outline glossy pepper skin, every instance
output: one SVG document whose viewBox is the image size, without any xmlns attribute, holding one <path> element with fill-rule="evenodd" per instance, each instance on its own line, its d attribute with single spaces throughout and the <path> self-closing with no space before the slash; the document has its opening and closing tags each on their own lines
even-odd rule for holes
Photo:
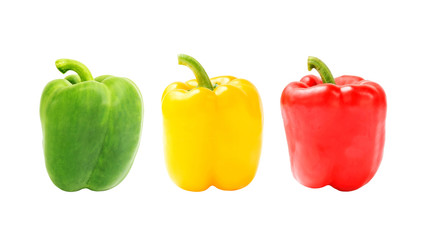
<svg viewBox="0 0 427 240">
<path fill-rule="evenodd" d="M 175 183 L 183 189 L 191 191 L 203 191 L 212 186 L 225 190 L 234 190 L 242 188 L 249 184 L 254 177 L 258 165 L 261 149 L 263 120 L 261 100 L 256 88 L 247 80 L 226 76 L 209 79 L 206 73 L 196 60 L 186 55 L 179 55 L 179 63 L 190 67 L 196 75 L 197 80 L 191 80 L 185 83 L 176 82 L 168 86 L 162 95 L 162 107 L 164 127 L 164 145 L 167 168 L 170 176 Z"/>
<path fill-rule="evenodd" d="M 51 179 L 56 186 L 65 191 L 75 191 L 86 188 L 96 191 L 108 190 L 120 183 L 130 170 L 139 145 L 143 114 L 143 104 L 140 92 L 136 85 L 129 79 L 107 75 L 100 76 L 94 79 L 88 69 L 82 64 L 74 60 L 61 59 L 56 62 L 57 69 L 64 73 L 71 69 L 79 75 L 70 75 L 63 79 L 54 80 L 48 83 L 43 92 L 40 107 L 40 115 L 43 133 L 43 140 L 46 168 Z"/>
<path fill-rule="evenodd" d="M 299 182 L 308 187 L 318 188 L 328 185 L 342 191 L 351 191 L 359 188 L 371 180 L 378 168 L 382 159 L 385 138 L 386 98 L 384 90 L 376 83 L 354 76 L 342 76 L 334 79 L 326 65 L 317 58 L 309 57 L 308 67 L 310 71 L 313 67 L 318 70 L 323 80 L 313 75 L 304 76 L 299 82 L 292 82 L 284 90 L 281 97 L 281 106 L 293 175 Z"/>
</svg>

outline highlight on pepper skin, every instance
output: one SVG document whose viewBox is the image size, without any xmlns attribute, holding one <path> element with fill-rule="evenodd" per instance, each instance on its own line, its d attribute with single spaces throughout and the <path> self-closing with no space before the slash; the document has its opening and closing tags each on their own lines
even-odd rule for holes
<svg viewBox="0 0 427 240">
<path fill-rule="evenodd" d="M 181 188 L 190 191 L 203 191 L 213 186 L 223 190 L 235 190 L 243 188 L 251 182 L 255 175 L 258 165 L 261 149 L 263 121 L 262 105 L 256 87 L 248 81 L 229 76 L 218 77 L 210 79 L 201 65 L 193 58 L 187 55 L 178 55 L 179 64 L 187 66 L 192 70 L 196 78 L 185 83 L 177 82 L 170 84 L 165 90 L 162 97 L 162 106 L 164 133 L 164 146 L 167 169 L 172 180 Z"/>
<path fill-rule="evenodd" d="M 382 160 L 385 137 L 385 125 L 387 104 L 385 92 L 379 84 L 365 80 L 361 77 L 345 75 L 334 79 L 329 69 L 319 58 L 309 57 L 308 62 L 308 70 L 315 69 L 320 73 L 320 78 L 313 75 L 304 76 L 299 82 L 293 82 L 287 85 L 281 96 L 281 107 L 293 175 L 303 185 L 313 188 L 318 188 L 328 185 L 342 191 L 350 191 L 358 189 L 370 181 L 375 174 Z"/>
<path fill-rule="evenodd" d="M 40 105 L 40 116 L 43 133 L 43 143 L 46 167 L 50 178 L 56 186 L 65 191 L 77 191 L 83 188 L 87 188 L 96 191 L 108 190 L 116 186 L 125 178 L 131 167 L 138 148 L 142 128 L 143 110 L 142 96 L 136 85 L 130 79 L 106 75 L 94 78 L 86 66 L 77 61 L 68 59 L 61 59 L 56 62 L 56 67 L 63 73 L 72 70 L 79 75 L 70 75 L 62 79 L 54 80 L 48 83 L 43 92 Z"/>
</svg>

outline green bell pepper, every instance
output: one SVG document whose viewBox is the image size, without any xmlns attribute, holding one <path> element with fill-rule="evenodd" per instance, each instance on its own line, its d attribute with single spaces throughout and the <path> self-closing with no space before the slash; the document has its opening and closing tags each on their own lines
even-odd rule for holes
<svg viewBox="0 0 427 240">
<path fill-rule="evenodd" d="M 56 67 L 63 73 L 72 70 L 79 75 L 70 75 L 62 79 L 54 80 L 48 83 L 43 92 L 40 107 L 40 115 L 43 133 L 43 140 L 46 168 L 51 179 L 56 186 L 65 191 L 77 191 L 83 188 L 87 188 L 96 191 L 108 190 L 116 186 L 125 178 L 131 167 L 139 145 L 139 141 L 142 128 L 143 110 L 142 96 L 136 85 L 130 79 L 106 75 L 100 76 L 94 79 L 88 69 L 82 63 L 68 59 L 61 59 L 56 61 Z"/>
</svg>

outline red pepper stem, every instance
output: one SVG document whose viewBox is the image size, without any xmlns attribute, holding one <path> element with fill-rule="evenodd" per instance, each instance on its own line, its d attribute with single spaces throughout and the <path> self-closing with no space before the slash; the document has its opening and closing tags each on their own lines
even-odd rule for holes
<svg viewBox="0 0 427 240">
<path fill-rule="evenodd" d="M 67 59 L 60 59 L 55 62 L 55 64 L 57 68 L 61 73 L 65 73 L 70 70 L 76 72 L 79 76 L 82 82 L 86 81 L 90 81 L 94 79 L 91 73 L 87 67 L 83 64 L 75 60 Z"/>
<path fill-rule="evenodd" d="M 183 54 L 179 54 L 178 57 L 178 62 L 180 65 L 184 65 L 190 68 L 193 72 L 196 77 L 198 83 L 198 87 L 204 87 L 209 89 L 212 90 L 214 89 L 210 80 L 206 72 L 200 63 L 195 59 L 190 56 Z"/>
<path fill-rule="evenodd" d="M 308 59 L 308 70 L 310 71 L 314 68 L 318 71 L 320 75 L 323 82 L 324 83 L 336 84 L 333 76 L 326 64 L 319 59 L 315 57 L 309 56 Z"/>
</svg>

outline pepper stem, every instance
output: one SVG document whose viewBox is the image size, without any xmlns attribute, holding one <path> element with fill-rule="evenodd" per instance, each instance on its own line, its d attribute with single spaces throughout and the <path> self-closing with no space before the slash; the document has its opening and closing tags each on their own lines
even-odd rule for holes
<svg viewBox="0 0 427 240">
<path fill-rule="evenodd" d="M 60 59 L 55 62 L 55 64 L 57 68 L 61 73 L 65 73 L 69 70 L 76 72 L 79 76 L 82 82 L 86 81 L 90 81 L 94 79 L 91 73 L 87 67 L 83 64 L 75 60 L 67 59 Z"/>
<path fill-rule="evenodd" d="M 190 56 L 183 54 L 179 54 L 178 57 L 178 62 L 180 65 L 184 65 L 190 68 L 193 72 L 196 77 L 196 79 L 198 83 L 198 87 L 204 87 L 209 89 L 212 90 L 214 89 L 210 80 L 206 72 L 200 63 L 195 59 Z"/>
<path fill-rule="evenodd" d="M 319 59 L 315 57 L 309 56 L 308 59 L 308 70 L 310 71 L 314 68 L 318 71 L 320 75 L 323 82 L 323 83 L 327 83 L 336 84 L 334 80 L 333 76 L 326 64 Z"/>
</svg>

